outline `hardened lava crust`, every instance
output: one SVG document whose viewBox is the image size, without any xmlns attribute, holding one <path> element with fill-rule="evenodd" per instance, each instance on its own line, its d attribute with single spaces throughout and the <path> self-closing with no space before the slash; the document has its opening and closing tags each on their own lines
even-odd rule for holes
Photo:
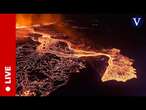
<svg viewBox="0 0 146 110">
<path fill-rule="evenodd" d="M 78 72 L 85 67 L 83 63 L 83 62 L 78 59 L 72 58 L 66 58 L 58 57 L 55 55 L 50 53 L 46 53 L 42 55 L 39 55 L 35 50 L 37 46 L 39 43 L 34 41 L 30 38 L 27 38 L 27 41 L 19 43 L 17 43 L 16 53 L 17 65 L 17 96 L 47 96 L 52 92 L 61 86 L 65 85 L 68 81 L 70 76 L 70 73 L 74 73 Z"/>
<path fill-rule="evenodd" d="M 72 73 L 78 73 L 82 70 L 87 68 L 87 64 L 93 57 L 93 61 L 91 63 L 97 71 L 101 78 L 102 82 L 114 80 L 118 82 L 125 82 L 130 79 L 137 78 L 136 74 L 136 70 L 133 66 L 134 60 L 126 56 L 122 55 L 120 50 L 115 48 L 109 49 L 103 49 L 94 51 L 92 50 L 87 50 L 79 48 L 74 44 L 67 40 L 68 36 L 58 32 L 50 25 L 45 26 L 39 25 L 35 25 L 33 26 L 25 26 L 17 27 L 16 32 L 17 37 L 16 38 L 16 62 L 17 70 L 16 68 L 17 74 L 17 91 L 17 96 L 49 96 L 52 92 L 56 90 L 60 87 L 66 85 L 70 78 Z M 103 67 L 93 65 L 93 63 L 103 62 L 104 60 Z"/>
</svg>

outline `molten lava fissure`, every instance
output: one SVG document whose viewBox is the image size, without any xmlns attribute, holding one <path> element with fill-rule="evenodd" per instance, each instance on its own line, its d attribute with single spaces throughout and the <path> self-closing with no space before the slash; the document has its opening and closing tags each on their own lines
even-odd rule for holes
<svg viewBox="0 0 146 110">
<path fill-rule="evenodd" d="M 122 81 L 126 81 L 132 78 L 136 78 L 135 70 L 132 66 L 133 62 L 133 60 L 120 54 L 120 50 L 116 49 L 108 49 L 100 52 L 90 51 L 86 51 L 73 48 L 72 47 L 73 44 L 65 40 L 60 39 L 56 39 L 52 38 L 50 34 L 34 31 L 32 27 L 30 32 L 35 33 L 42 35 L 42 37 L 39 37 L 38 40 L 38 42 L 42 43 L 37 47 L 36 51 L 40 53 L 51 53 L 56 55 L 57 56 L 67 58 L 71 57 L 73 58 L 90 57 L 105 56 L 109 58 L 108 63 L 109 66 L 107 68 L 105 72 L 102 77 L 102 81 L 113 80 Z M 69 52 L 68 53 L 64 53 L 64 52 L 59 50 L 55 50 L 53 46 L 54 45 L 60 42 L 61 42 L 62 42 L 66 44 L 66 50 L 68 49 Z M 17 29 L 19 28 L 18 26 Z"/>
<path fill-rule="evenodd" d="M 111 80 L 114 80 L 124 82 L 133 78 L 137 78 L 136 74 L 136 69 L 132 66 L 133 64 L 133 60 L 121 54 L 119 49 L 114 48 L 110 49 L 98 50 L 96 51 L 80 49 L 75 47 L 77 46 L 68 40 L 62 37 L 58 38 L 53 36 L 60 35 L 55 31 L 43 31 L 43 27 L 45 26 L 49 28 L 51 26 L 56 24 L 54 23 L 50 23 L 50 24 L 26 25 L 17 25 L 16 29 L 17 39 L 22 39 L 26 38 L 28 40 L 29 37 L 29 43 L 27 40 L 27 45 L 25 44 L 18 44 L 17 49 L 17 66 L 18 64 L 17 71 L 17 82 L 18 80 L 17 89 L 21 89 L 21 91 L 17 92 L 17 95 L 27 96 L 30 95 L 35 95 L 37 94 L 36 89 L 34 88 L 40 88 L 38 89 L 42 92 L 38 94 L 48 95 L 50 94 L 49 90 L 52 91 L 61 86 L 53 86 L 56 79 L 59 78 L 59 79 L 58 83 L 65 82 L 65 83 L 61 83 L 64 85 L 67 82 L 69 77 L 67 73 L 72 73 L 79 72 L 81 69 L 86 68 L 84 60 L 89 57 L 89 58 L 93 57 L 98 59 L 101 55 L 108 58 L 107 62 L 107 66 L 105 70 L 101 75 L 101 81 L 103 82 Z M 53 79 L 53 83 L 47 83 L 47 81 L 52 81 Z M 56 76 L 60 74 L 63 76 L 59 77 Z M 28 67 L 23 67 L 26 63 Z M 25 81 L 21 82 L 22 79 L 26 79 Z M 50 89 L 45 90 L 45 85 L 46 87 Z M 29 77 L 30 79 L 30 77 L 33 77 L 30 82 Z M 50 61 L 50 57 L 54 59 Z M 39 75 L 43 73 L 44 76 Z M 38 82 L 36 86 L 36 81 L 40 82 L 39 83 Z M 46 75 L 48 77 L 44 79 Z M 41 90 L 41 88 L 44 88 L 44 90 Z M 24 84 L 22 84 L 18 83 L 20 82 Z M 26 71 L 27 75 L 25 73 Z M 36 78 L 39 77 L 39 79 Z M 43 65 L 45 66 L 40 66 Z"/>
<path fill-rule="evenodd" d="M 136 78 L 135 71 L 135 70 L 132 66 L 133 62 L 132 61 L 134 60 L 128 59 L 130 58 L 124 56 L 120 54 L 120 50 L 116 49 L 108 49 L 104 52 L 100 51 L 102 52 L 86 51 L 72 48 L 72 44 L 71 43 L 64 40 L 55 39 L 51 39 L 51 36 L 47 36 L 43 35 L 45 36 L 38 40 L 41 44 L 42 45 L 38 46 L 37 51 L 41 53 L 52 53 L 58 56 L 63 57 L 68 57 L 66 58 L 73 57 L 74 58 L 89 57 L 93 56 L 91 57 L 105 56 L 109 58 L 108 62 L 108 66 L 105 72 L 102 77 L 102 81 L 114 80 L 118 81 L 122 81 L 124 82 L 130 79 L 135 78 Z M 68 54 L 64 53 L 60 51 L 52 51 L 50 48 L 52 44 L 57 42 L 62 42 L 66 43 L 69 49 L 72 53 Z M 45 49 L 42 47 L 45 46 Z"/>
</svg>

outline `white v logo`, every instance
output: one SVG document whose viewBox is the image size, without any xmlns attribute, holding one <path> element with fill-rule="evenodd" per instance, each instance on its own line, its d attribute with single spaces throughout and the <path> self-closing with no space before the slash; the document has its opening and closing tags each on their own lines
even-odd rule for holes
<svg viewBox="0 0 146 110">
<path fill-rule="evenodd" d="M 133 19 L 136 26 L 138 26 L 139 22 L 140 22 L 141 18 L 136 18 L 134 17 Z"/>
</svg>

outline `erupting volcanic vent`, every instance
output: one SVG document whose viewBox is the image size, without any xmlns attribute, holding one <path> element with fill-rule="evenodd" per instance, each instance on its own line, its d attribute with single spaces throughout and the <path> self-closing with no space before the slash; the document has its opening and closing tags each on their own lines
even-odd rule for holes
<svg viewBox="0 0 146 110">
<path fill-rule="evenodd" d="M 121 81 L 124 82 L 133 78 L 137 78 L 135 68 L 131 65 L 133 65 L 133 60 L 127 57 L 120 54 L 120 50 L 114 48 L 94 51 L 90 50 L 84 50 L 80 48 L 76 48 L 77 46 L 65 38 L 68 36 L 61 32 L 56 31 L 53 27 L 57 23 L 54 23 L 50 24 L 42 24 L 34 25 L 32 24 L 28 26 L 29 25 L 17 25 L 16 29 L 17 39 L 17 48 L 16 52 L 17 60 L 17 95 L 20 96 L 35 96 L 37 95 L 42 96 L 46 96 L 48 95 L 59 87 L 65 85 L 68 81 L 70 77 L 70 73 L 76 73 L 83 69 L 86 69 L 86 58 L 90 59 L 92 57 L 96 59 L 100 59 L 102 55 L 103 56 L 107 58 L 107 66 L 101 74 L 101 81 L 103 82 L 111 80 Z"/>
</svg>

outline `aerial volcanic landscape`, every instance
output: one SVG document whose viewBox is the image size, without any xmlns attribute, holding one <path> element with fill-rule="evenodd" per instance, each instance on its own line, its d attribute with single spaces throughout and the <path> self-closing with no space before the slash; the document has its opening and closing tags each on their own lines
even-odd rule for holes
<svg viewBox="0 0 146 110">
<path fill-rule="evenodd" d="M 53 92 L 62 86 L 66 86 L 68 82 L 71 78 L 71 74 L 80 74 L 81 70 L 86 70 L 89 63 L 92 59 L 92 63 L 97 63 L 102 65 L 100 66 L 93 66 L 99 75 L 102 83 L 113 80 L 117 82 L 125 82 L 129 80 L 137 77 L 136 70 L 133 65 L 134 60 L 122 54 L 121 50 L 117 48 L 91 49 L 89 45 L 84 44 L 85 39 L 77 37 L 75 33 L 70 29 L 70 25 L 66 26 L 62 16 L 61 15 L 53 14 L 17 14 L 16 35 L 16 49 L 17 71 L 17 96 L 49 96 Z"/>
</svg>

